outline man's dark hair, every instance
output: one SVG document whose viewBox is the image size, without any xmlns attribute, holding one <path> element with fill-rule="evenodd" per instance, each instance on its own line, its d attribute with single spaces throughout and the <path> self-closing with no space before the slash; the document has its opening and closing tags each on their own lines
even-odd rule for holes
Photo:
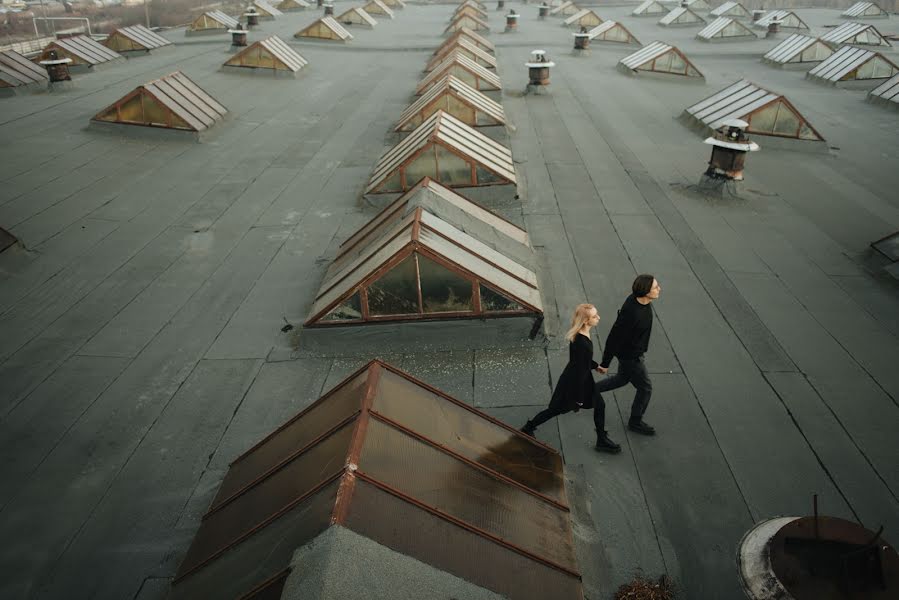
<svg viewBox="0 0 899 600">
<path fill-rule="evenodd" d="M 637 298 L 644 297 L 648 295 L 652 287 L 653 282 L 655 279 L 654 275 L 648 274 L 640 274 L 635 279 L 632 286 L 633 295 Z"/>
</svg>

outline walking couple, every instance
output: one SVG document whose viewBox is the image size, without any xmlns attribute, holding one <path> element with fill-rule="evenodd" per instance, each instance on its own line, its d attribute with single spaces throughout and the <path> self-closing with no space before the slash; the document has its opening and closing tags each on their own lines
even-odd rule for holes
<svg viewBox="0 0 899 600">
<path fill-rule="evenodd" d="M 601 394 L 624 386 L 630 382 L 636 389 L 628 425 L 628 430 L 645 435 L 655 435 L 655 429 L 642 420 L 651 396 L 652 384 L 644 363 L 643 356 L 648 347 L 653 321 L 651 303 L 659 297 L 661 289 L 654 275 L 642 274 L 637 276 L 632 285 L 632 293 L 625 301 L 607 338 L 601 362 L 597 364 L 593 359 L 593 343 L 589 331 L 599 323 L 600 317 L 592 304 L 578 304 L 572 319 L 572 325 L 566 336 L 569 341 L 569 361 L 558 380 L 548 408 L 542 411 L 526 423 L 521 431 L 532 436 L 538 426 L 556 416 L 583 408 L 593 408 L 593 418 L 597 434 L 596 451 L 615 453 L 621 452 L 620 446 L 610 439 L 605 429 L 605 402 Z M 594 383 L 591 370 L 606 374 L 613 357 L 619 360 L 619 369 L 616 374 Z"/>
</svg>

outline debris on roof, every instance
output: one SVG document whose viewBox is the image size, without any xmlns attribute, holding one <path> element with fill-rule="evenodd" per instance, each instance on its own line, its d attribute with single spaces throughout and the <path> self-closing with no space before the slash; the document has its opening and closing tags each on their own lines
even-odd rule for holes
<svg viewBox="0 0 899 600">
<path fill-rule="evenodd" d="M 227 67 L 270 70 L 274 73 L 289 73 L 294 75 L 309 63 L 305 59 L 282 40 L 276 36 L 271 36 L 265 39 L 254 42 L 227 60 L 223 66 Z"/>
<path fill-rule="evenodd" d="M 229 29 L 237 28 L 239 23 L 237 19 L 230 16 L 219 10 L 214 10 L 205 12 L 199 16 L 191 23 L 186 32 L 187 34 L 206 33 L 225 33 Z"/>
<path fill-rule="evenodd" d="M 864 19 L 875 18 L 889 18 L 889 13 L 876 4 L 871 2 L 856 2 L 840 15 L 845 18 L 860 18 Z"/>
<path fill-rule="evenodd" d="M 380 0 L 370 0 L 362 7 L 367 13 L 386 17 L 393 20 L 395 17 L 394 11 Z"/>
<path fill-rule="evenodd" d="M 688 7 L 678 6 L 673 9 L 659 20 L 658 24 L 664 26 L 690 26 L 707 24 L 705 19 Z"/>
<path fill-rule="evenodd" d="M 631 14 L 637 16 L 645 17 L 662 15 L 668 13 L 669 9 L 657 0 L 646 0 L 634 9 Z"/>
<path fill-rule="evenodd" d="M 559 16 L 567 16 L 575 14 L 581 10 L 581 9 L 574 4 L 571 0 L 566 0 L 550 10 L 548 15 Z"/>
<path fill-rule="evenodd" d="M 59 59 L 68 58 L 72 60 L 71 67 L 92 68 L 119 60 L 124 60 L 124 57 L 117 52 L 106 47 L 84 34 L 71 37 L 58 39 L 49 43 L 41 53 L 40 60 L 48 60 L 50 51 L 55 50 Z"/>
<path fill-rule="evenodd" d="M 678 48 L 660 41 L 656 41 L 624 58 L 618 64 L 618 69 L 633 75 L 639 72 L 647 72 L 676 75 L 693 78 L 704 79 L 703 75 L 687 57 Z"/>
<path fill-rule="evenodd" d="M 458 317 L 471 318 L 501 313 L 515 314 L 543 312 L 533 266 L 534 258 L 526 239 L 520 240 L 523 231 L 477 204 L 426 178 L 385 208 L 371 221 L 342 244 L 324 279 L 305 326 L 341 324 L 352 322 Z"/>
<path fill-rule="evenodd" d="M 272 598 L 279 598 L 295 551 L 332 526 L 343 528 L 507 598 L 583 598 L 583 588 L 578 570 L 562 457 L 558 452 L 490 416 L 377 359 L 358 370 L 231 463 L 211 508 L 205 515 L 173 582 L 171 600 L 206 598 Z"/>
<path fill-rule="evenodd" d="M 434 51 L 433 55 L 437 55 L 444 52 L 447 47 L 456 44 L 457 40 L 464 37 L 475 43 L 481 49 L 487 52 L 494 53 L 495 49 L 494 43 L 472 30 L 466 27 L 462 27 L 450 36 Z"/>
<path fill-rule="evenodd" d="M 490 29 L 488 23 L 476 17 L 467 15 L 461 15 L 461 16 L 454 18 L 444 31 L 444 34 L 455 32 L 465 28 L 475 31 L 489 31 Z"/>
<path fill-rule="evenodd" d="M 696 35 L 696 39 L 707 42 L 738 41 L 757 40 L 758 36 L 744 24 L 730 17 L 720 17 L 710 23 Z"/>
<path fill-rule="evenodd" d="M 333 41 L 345 42 L 354 38 L 348 31 L 331 16 L 325 16 L 314 22 L 305 28 L 293 34 L 295 38 L 312 38 Z"/>
<path fill-rule="evenodd" d="M 748 123 L 747 132 L 772 138 L 785 138 L 803 143 L 824 142 L 824 139 L 785 96 L 768 90 L 746 80 L 741 80 L 684 110 L 682 117 L 689 123 L 700 126 L 704 135 L 719 128 L 726 120 L 739 119 Z M 822 144 L 819 148 L 826 149 L 826 145 Z"/>
<path fill-rule="evenodd" d="M 0 94 L 12 94 L 27 89 L 39 89 L 44 87 L 48 84 L 49 80 L 46 70 L 13 50 L 0 51 Z"/>
<path fill-rule="evenodd" d="M 749 10 L 740 3 L 733 1 L 727 1 L 711 11 L 710 15 L 718 17 L 747 18 L 751 18 L 751 14 Z"/>
<path fill-rule="evenodd" d="M 563 26 L 570 27 L 583 27 L 592 28 L 604 22 L 603 19 L 593 11 L 589 9 L 583 9 L 563 20 Z"/>
<path fill-rule="evenodd" d="M 899 110 L 899 75 L 895 75 L 888 80 L 869 92 L 867 99 L 868 101 L 885 105 L 895 109 Z"/>
<path fill-rule="evenodd" d="M 420 95 L 427 91 L 430 87 L 447 75 L 452 75 L 479 91 L 489 91 L 500 90 L 502 85 L 499 77 L 492 71 L 485 68 L 461 53 L 457 52 L 449 52 L 443 61 L 434 67 L 419 83 L 416 88 L 416 95 Z"/>
<path fill-rule="evenodd" d="M 153 50 L 173 45 L 172 42 L 151 30 L 143 25 L 132 25 L 134 26 L 125 27 L 114 30 L 103 42 L 106 47 L 120 53 L 127 52 L 149 52 Z"/>
<path fill-rule="evenodd" d="M 368 27 L 374 27 L 377 25 L 377 21 L 361 7 L 353 7 L 337 17 L 336 20 L 345 25 L 354 25 Z"/>
<path fill-rule="evenodd" d="M 432 56 L 427 65 L 425 71 L 431 71 L 442 62 L 451 53 L 456 52 L 461 53 L 485 68 L 492 69 L 496 69 L 497 63 L 495 57 L 479 47 L 478 45 L 466 36 L 461 36 L 454 39 L 453 44 L 444 44 L 438 49 L 438 53 Z"/>
<path fill-rule="evenodd" d="M 773 10 L 767 12 L 758 20 L 753 23 L 754 27 L 767 29 L 772 22 L 777 22 L 780 29 L 786 29 L 809 30 L 809 26 L 793 11 L 789 10 Z"/>
<path fill-rule="evenodd" d="M 778 44 L 763 56 L 763 61 L 777 66 L 792 65 L 803 65 L 810 67 L 833 54 L 833 50 L 819 39 L 801 34 L 794 34 Z"/>
<path fill-rule="evenodd" d="M 92 121 L 125 125 L 132 125 L 188 131 L 198 133 L 205 131 L 223 119 L 227 112 L 226 108 L 219 103 L 182 73 L 179 71 L 139 86 L 94 116 Z"/>
<path fill-rule="evenodd" d="M 422 177 L 427 176 L 449 187 L 471 187 L 516 184 L 516 178 L 510 150 L 443 111 L 437 111 L 399 143 L 383 154 L 375 167 L 365 193 L 392 193 L 408 191 Z"/>
<path fill-rule="evenodd" d="M 312 4 L 304 0 L 282 0 L 277 6 L 278 10 L 285 12 L 292 12 L 304 10 L 312 7 Z"/>
<path fill-rule="evenodd" d="M 634 44 L 640 44 L 639 40 L 621 23 L 614 21 L 606 21 L 598 26 L 588 31 L 591 41 L 611 42 L 615 43 Z"/>
<path fill-rule="evenodd" d="M 266 0 L 253 0 L 253 6 L 255 6 L 260 17 L 266 19 L 273 19 L 284 15 L 281 11 L 273 6 Z"/>
<path fill-rule="evenodd" d="M 505 124 L 505 116 L 503 106 L 452 75 L 447 75 L 434 85 L 403 112 L 394 131 L 410 131 L 416 128 L 429 117 L 441 109 L 471 127 L 500 126 Z"/>
<path fill-rule="evenodd" d="M 833 46 L 844 44 L 866 45 L 879 46 L 891 46 L 890 42 L 872 25 L 858 22 L 847 22 L 835 28 L 828 32 L 819 39 Z"/>
<path fill-rule="evenodd" d="M 807 78 L 816 81 L 837 85 L 848 82 L 853 82 L 857 85 L 866 82 L 875 87 L 898 72 L 899 67 L 880 53 L 865 49 L 849 46 L 843 46 L 818 65 L 808 72 Z"/>
</svg>

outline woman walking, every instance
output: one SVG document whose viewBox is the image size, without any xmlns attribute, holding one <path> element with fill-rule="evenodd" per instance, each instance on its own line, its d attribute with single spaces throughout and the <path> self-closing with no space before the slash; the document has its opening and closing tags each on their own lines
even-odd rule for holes
<svg viewBox="0 0 899 600">
<path fill-rule="evenodd" d="M 539 413 L 525 424 L 521 431 L 533 436 L 537 427 L 552 418 L 570 411 L 593 407 L 593 417 L 597 434 L 596 451 L 617 453 L 621 450 L 620 446 L 611 440 L 604 429 L 605 415 L 605 403 L 601 396 L 594 393 L 594 381 L 590 370 L 599 370 L 599 366 L 593 359 L 593 344 L 590 334 L 591 329 L 598 324 L 600 318 L 594 306 L 590 304 L 579 304 L 575 310 L 570 328 L 566 335 L 569 342 L 569 361 L 558 380 L 548 408 Z"/>
</svg>

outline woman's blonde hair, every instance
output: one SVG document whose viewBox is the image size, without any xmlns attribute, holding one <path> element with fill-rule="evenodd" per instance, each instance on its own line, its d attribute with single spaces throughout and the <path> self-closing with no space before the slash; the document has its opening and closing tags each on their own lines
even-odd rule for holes
<svg viewBox="0 0 899 600">
<path fill-rule="evenodd" d="M 573 342 L 577 334 L 584 325 L 589 320 L 591 310 L 596 310 L 594 305 L 585 303 L 577 305 L 572 318 L 571 327 L 565 335 L 569 342 Z"/>
</svg>

